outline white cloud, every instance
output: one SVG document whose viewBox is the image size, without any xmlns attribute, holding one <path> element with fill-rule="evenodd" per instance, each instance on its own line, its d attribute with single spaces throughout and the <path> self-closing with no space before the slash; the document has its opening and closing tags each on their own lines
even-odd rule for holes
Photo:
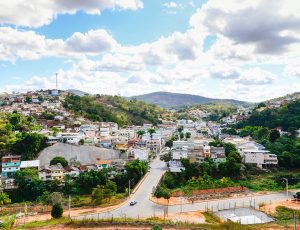
<svg viewBox="0 0 300 230">
<path fill-rule="evenodd" d="M 280 0 L 276 1 L 256 0 L 251 1 L 241 0 L 228 0 L 225 5 L 222 1 L 214 0 L 210 0 L 191 18 L 190 23 L 193 28 L 201 28 L 211 34 L 225 37 L 231 40 L 236 44 L 247 44 L 252 45 L 256 53 L 275 54 L 281 54 L 290 50 L 289 49 L 290 45 L 300 42 L 300 23 L 299 8 L 300 4 L 291 0 Z"/>
<path fill-rule="evenodd" d="M 167 2 L 163 4 L 165 7 L 170 8 L 177 8 L 178 6 L 179 5 L 175 2 L 171 1 L 172 2 Z"/>
<path fill-rule="evenodd" d="M 11 0 L 7 1 L 0 1 L 0 24 L 10 24 L 19 26 L 32 27 L 36 28 L 45 25 L 49 24 L 55 19 L 57 15 L 62 14 L 74 14 L 79 11 L 83 11 L 89 14 L 100 14 L 103 10 L 108 9 L 113 9 L 136 10 L 143 7 L 142 1 L 138 0 Z"/>
<path fill-rule="evenodd" d="M 247 85 L 262 85 L 269 84 L 273 83 L 276 79 L 276 75 L 270 72 L 263 70 L 259 68 L 251 68 L 253 69 L 248 69 L 243 71 L 243 72 L 238 79 L 235 80 L 235 82 L 240 84 Z"/>
<path fill-rule="evenodd" d="M 39 59 L 43 57 L 77 57 L 87 55 L 97 55 L 103 52 L 110 50 L 117 45 L 116 41 L 106 31 L 101 29 L 97 30 L 92 30 L 84 34 L 76 32 L 69 38 L 65 41 L 61 39 L 48 39 L 44 36 L 40 35 L 33 31 L 23 31 L 11 28 L 12 27 L 0 27 L 0 60 L 15 62 L 17 59 L 32 60 Z"/>
<path fill-rule="evenodd" d="M 300 65 L 287 65 L 284 70 L 284 75 L 290 77 L 300 77 Z"/>
<path fill-rule="evenodd" d="M 71 52 L 76 52 L 88 54 L 89 53 L 95 53 L 99 54 L 100 52 L 107 51 L 111 50 L 117 43 L 107 31 L 102 29 L 97 29 L 99 30 L 91 30 L 84 34 L 77 32 L 76 32 L 69 38 L 65 41 L 66 50 L 68 50 Z"/>
</svg>

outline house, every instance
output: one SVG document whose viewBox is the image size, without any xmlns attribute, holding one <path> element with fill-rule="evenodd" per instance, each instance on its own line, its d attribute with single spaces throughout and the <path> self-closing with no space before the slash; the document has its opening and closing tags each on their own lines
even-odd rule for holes
<svg viewBox="0 0 300 230">
<path fill-rule="evenodd" d="M 100 170 L 110 168 L 112 164 L 112 160 L 98 160 L 96 163 L 97 169 Z"/>
<path fill-rule="evenodd" d="M 171 154 L 173 162 L 174 161 L 179 161 L 179 163 L 181 159 L 186 159 L 188 156 L 188 147 L 186 146 L 182 146 L 184 147 L 173 147 L 171 150 Z"/>
<path fill-rule="evenodd" d="M 184 147 L 184 146 L 188 148 L 189 150 L 193 150 L 194 148 L 194 142 L 192 141 L 174 141 L 173 143 L 173 147 L 176 148 Z"/>
<path fill-rule="evenodd" d="M 36 169 L 39 170 L 40 162 L 39 160 L 33 160 L 29 161 L 21 161 L 20 168 L 21 171 L 28 168 L 32 169 Z"/>
<path fill-rule="evenodd" d="M 68 166 L 70 165 L 66 166 L 65 169 L 64 167 L 65 171 L 64 175 L 66 175 L 64 176 L 69 175 L 72 179 L 76 179 L 79 175 L 80 173 L 80 169 L 76 167 L 72 166 Z"/>
<path fill-rule="evenodd" d="M 10 189 L 14 188 L 14 181 L 13 176 L 15 172 L 20 171 L 21 157 L 22 156 L 14 155 L 10 155 L 2 157 L 2 165 L 1 163 L 2 169 L 1 177 L 3 189 Z"/>
<path fill-rule="evenodd" d="M 160 151 L 161 147 L 161 139 L 149 139 L 151 140 L 147 140 L 146 143 L 148 150 L 149 148 L 151 152 L 158 153 Z"/>
<path fill-rule="evenodd" d="M 56 164 L 58 165 L 51 165 L 40 170 L 39 171 L 39 178 L 44 181 L 49 181 L 56 180 L 63 181 L 64 179 L 64 173 L 65 171 L 62 165 L 60 164 Z"/>
<path fill-rule="evenodd" d="M 248 164 L 253 164 L 260 168 L 262 168 L 272 166 L 277 166 L 278 162 L 277 155 L 270 153 L 270 151 L 266 150 L 265 151 L 265 147 L 257 143 L 253 142 L 244 142 L 246 143 L 238 144 L 237 147 L 238 151 L 242 158 L 243 163 Z"/>
<path fill-rule="evenodd" d="M 144 148 L 132 148 L 130 152 L 130 155 L 133 156 L 134 159 L 138 159 L 142 161 L 148 161 L 149 154 L 149 150 Z"/>
<path fill-rule="evenodd" d="M 12 178 L 13 174 L 18 171 L 20 171 L 21 157 L 22 156 L 13 155 L 10 155 L 2 157 L 2 170 L 1 177 L 2 175 L 2 180 L 4 180 L 8 178 Z"/>
</svg>

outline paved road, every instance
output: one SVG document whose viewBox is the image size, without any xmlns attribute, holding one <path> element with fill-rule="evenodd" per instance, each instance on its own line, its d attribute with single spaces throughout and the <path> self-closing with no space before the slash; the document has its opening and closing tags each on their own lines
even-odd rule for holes
<svg viewBox="0 0 300 230">
<path fill-rule="evenodd" d="M 157 185 L 161 177 L 167 169 L 166 164 L 157 157 L 150 165 L 151 167 L 150 171 L 148 175 L 140 186 L 137 190 L 125 204 L 114 210 L 106 212 L 89 214 L 81 216 L 73 217 L 75 219 L 87 219 L 108 218 L 115 217 L 113 218 L 123 217 L 121 218 L 127 217 L 138 218 L 160 216 L 164 216 L 164 209 L 167 207 L 160 205 L 156 204 L 149 200 L 149 196 L 150 196 L 153 190 L 153 186 Z M 257 195 L 251 197 L 233 198 L 207 201 L 199 202 L 192 204 L 174 205 L 168 207 L 168 214 L 175 213 L 197 211 L 201 210 L 202 212 L 208 208 L 213 211 L 237 207 L 245 207 L 254 206 L 258 207 L 259 203 L 266 203 L 278 201 L 286 199 L 285 193 L 273 193 L 275 194 Z M 137 201 L 137 204 L 133 206 L 128 205 L 132 201 Z"/>
</svg>

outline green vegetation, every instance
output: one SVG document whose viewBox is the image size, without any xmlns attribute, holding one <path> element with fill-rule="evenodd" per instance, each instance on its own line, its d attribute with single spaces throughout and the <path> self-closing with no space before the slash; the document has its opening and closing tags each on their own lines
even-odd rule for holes
<svg viewBox="0 0 300 230">
<path fill-rule="evenodd" d="M 266 109 L 262 111 L 258 110 L 254 111 L 249 118 L 243 121 L 236 125 L 236 128 L 240 129 L 238 133 L 242 137 L 246 136 L 250 136 L 256 140 L 259 143 L 263 145 L 272 153 L 277 155 L 280 167 L 287 169 L 300 168 L 300 141 L 296 137 L 296 130 L 300 128 L 300 100 L 297 100 L 281 107 L 277 109 Z M 283 130 L 289 132 L 281 137 L 279 131 L 275 128 L 281 127 Z"/>
<path fill-rule="evenodd" d="M 1 192 L 0 195 L 0 206 L 3 206 L 11 203 L 11 199 L 9 198 L 8 194 L 7 194 L 3 192 Z"/>
<path fill-rule="evenodd" d="M 213 213 L 211 212 L 204 212 L 203 214 L 205 218 L 205 221 L 208 223 L 214 224 L 222 222 L 221 221 L 221 219 Z"/>
<path fill-rule="evenodd" d="M 247 120 L 243 121 L 239 124 L 238 128 L 244 127 L 248 125 L 251 126 L 257 126 L 266 127 L 270 129 L 275 129 L 273 128 L 281 127 L 285 130 L 291 132 L 295 131 L 295 130 L 300 128 L 300 100 L 299 100 L 292 102 L 277 109 L 266 109 L 262 111 L 254 111 L 251 115 Z"/>
<path fill-rule="evenodd" d="M 289 188 L 292 189 L 299 189 L 300 187 L 300 174 L 297 172 L 289 172 L 291 171 L 283 172 L 285 171 L 279 172 L 273 172 L 267 173 L 263 171 L 257 171 L 257 169 L 253 172 L 247 168 L 245 171 L 247 171 L 247 175 L 237 181 L 240 184 L 254 191 L 277 191 L 284 190 L 285 188 L 285 181 L 281 178 L 289 178 Z M 255 173 L 258 175 L 253 175 Z"/>
<path fill-rule="evenodd" d="M 123 198 L 122 194 L 126 192 L 129 180 L 131 181 L 131 185 L 133 188 L 148 171 L 148 163 L 140 160 L 135 160 L 125 164 L 126 173 L 119 173 L 115 175 L 114 179 L 108 179 L 109 170 L 95 171 L 91 171 L 79 174 L 78 178 L 72 180 L 69 176 L 65 176 L 64 183 L 56 180 L 52 181 L 43 181 L 39 179 L 37 170 L 33 169 L 26 169 L 15 173 L 14 176 L 15 182 L 18 188 L 10 192 L 9 194 L 13 202 L 19 202 L 30 201 L 39 202 L 45 205 L 51 205 L 57 203 L 52 200 L 59 200 L 63 199 L 62 194 L 66 196 L 71 195 L 87 195 L 92 196 L 91 204 L 100 203 L 103 201 L 108 202 L 114 197 L 122 199 Z M 77 203 L 84 203 L 79 199 Z M 60 195 L 60 199 L 56 198 Z"/>
<path fill-rule="evenodd" d="M 52 206 L 51 215 L 53 218 L 61 218 L 63 214 L 63 209 L 61 204 L 59 203 L 57 203 Z"/>
<path fill-rule="evenodd" d="M 161 122 L 160 119 L 162 118 L 161 114 L 166 113 L 166 111 L 159 107 L 154 105 L 148 104 L 144 102 L 138 101 L 134 99 L 128 100 L 122 97 L 118 96 L 112 96 L 98 95 L 94 97 L 85 95 L 81 97 L 79 96 L 70 95 L 65 98 L 64 107 L 74 111 L 78 115 L 83 116 L 93 121 L 109 121 L 118 123 L 121 126 L 133 124 L 136 125 L 140 125 L 144 123 L 148 123 L 157 124 Z"/>
<path fill-rule="evenodd" d="M 60 164 L 64 167 L 66 167 L 68 165 L 68 161 L 63 157 L 62 157 L 56 156 L 58 157 L 55 157 L 50 161 L 50 165 L 55 165 Z"/>
<path fill-rule="evenodd" d="M 222 188 L 240 185 L 234 181 L 230 178 L 236 178 L 240 177 L 241 159 L 239 154 L 235 150 L 231 149 L 232 145 L 228 145 L 227 151 L 231 150 L 227 155 L 227 161 L 222 163 L 217 164 L 210 159 L 206 159 L 203 163 L 196 162 L 192 163 L 187 159 L 182 159 L 181 162 L 185 169 L 179 173 L 173 173 L 167 172 L 164 177 L 161 184 L 158 187 L 156 191 L 156 197 L 165 197 L 162 195 L 169 192 L 169 190 L 174 191 L 181 190 L 188 194 L 193 190 L 209 189 L 214 188 Z M 225 145 L 224 143 L 220 142 L 221 144 Z"/>
<path fill-rule="evenodd" d="M 17 113 L 8 114 L 6 113 L 0 113 L 0 157 L 10 152 L 17 155 L 21 155 L 22 160 L 31 160 L 36 158 L 38 153 L 47 146 L 46 143 L 47 140 L 45 136 L 35 133 L 29 132 L 35 130 L 39 127 L 36 123 L 35 119 L 31 116 L 27 117 Z"/>
<path fill-rule="evenodd" d="M 296 219 L 299 219 L 300 217 L 300 210 L 296 210 L 282 206 L 277 206 L 276 209 L 276 218 L 280 220 L 288 220 L 292 219 L 292 217 L 295 211 Z"/>
</svg>

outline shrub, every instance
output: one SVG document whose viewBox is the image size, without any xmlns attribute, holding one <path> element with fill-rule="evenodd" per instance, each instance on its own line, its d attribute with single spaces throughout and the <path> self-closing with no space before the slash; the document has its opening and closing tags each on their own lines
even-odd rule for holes
<svg viewBox="0 0 300 230">
<path fill-rule="evenodd" d="M 51 215 L 53 218 L 58 218 L 62 217 L 63 212 L 63 208 L 62 208 L 61 204 L 57 203 L 52 206 Z"/>
</svg>

